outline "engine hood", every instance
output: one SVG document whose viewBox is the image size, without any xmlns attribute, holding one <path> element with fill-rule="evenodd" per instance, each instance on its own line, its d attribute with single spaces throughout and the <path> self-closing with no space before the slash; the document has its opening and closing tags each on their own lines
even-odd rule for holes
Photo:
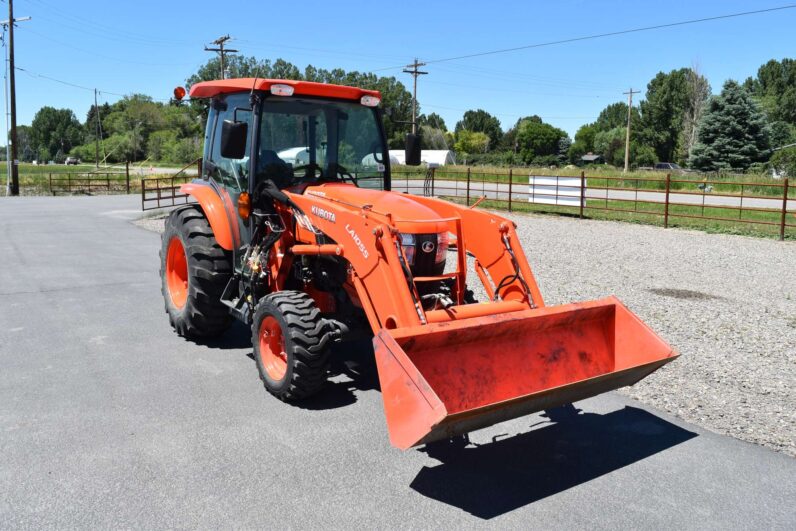
<svg viewBox="0 0 796 531">
<path fill-rule="evenodd" d="M 375 213 L 390 214 L 401 232 L 417 233 L 440 232 L 447 230 L 448 225 L 436 211 L 414 200 L 412 195 L 391 191 L 387 191 L 359 188 L 353 185 L 344 183 L 327 183 L 319 185 L 307 187 L 303 193 L 325 198 L 334 202 L 340 207 L 358 211 L 363 208 L 368 208 Z"/>
</svg>

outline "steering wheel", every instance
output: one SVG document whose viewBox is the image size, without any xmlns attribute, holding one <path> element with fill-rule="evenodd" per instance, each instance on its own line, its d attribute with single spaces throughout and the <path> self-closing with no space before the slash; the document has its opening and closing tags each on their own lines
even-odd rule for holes
<svg viewBox="0 0 796 531">
<path fill-rule="evenodd" d="M 319 179 L 323 177 L 323 170 L 318 164 L 314 163 L 310 163 L 302 165 L 293 167 L 294 174 L 297 171 L 306 170 L 303 178 Z"/>
</svg>

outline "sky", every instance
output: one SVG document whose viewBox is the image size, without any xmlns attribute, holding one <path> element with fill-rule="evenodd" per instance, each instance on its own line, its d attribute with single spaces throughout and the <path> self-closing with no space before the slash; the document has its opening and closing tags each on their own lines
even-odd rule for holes
<svg viewBox="0 0 796 531">
<path fill-rule="evenodd" d="M 441 1 L 361 2 L 304 0 L 300 2 L 119 0 L 14 0 L 15 18 L 30 16 L 32 20 L 18 23 L 15 33 L 17 80 L 18 124 L 29 124 L 40 107 L 71 108 L 82 122 L 94 100 L 93 88 L 100 90 L 100 103 L 117 101 L 123 94 L 142 93 L 164 100 L 211 56 L 203 47 L 225 33 L 233 38 L 229 45 L 244 54 L 266 59 L 282 58 L 299 66 L 367 71 L 396 76 L 411 90 L 411 76 L 400 71 L 415 58 L 431 61 L 475 53 L 687 20 L 788 5 L 789 0 L 670 0 L 653 2 L 645 0 Z M 579 125 L 593 121 L 607 104 L 626 100 L 627 89 L 644 90 L 655 73 L 695 65 L 708 79 L 716 94 L 728 78 L 743 80 L 769 60 L 796 56 L 796 8 L 762 14 L 429 64 L 419 79 L 418 96 L 421 112 L 440 114 L 451 130 L 467 109 L 482 108 L 498 117 L 505 131 L 521 117 L 535 114 L 573 136 Z M 0 8 L 7 14 L 7 0 L 0 0 Z"/>
</svg>

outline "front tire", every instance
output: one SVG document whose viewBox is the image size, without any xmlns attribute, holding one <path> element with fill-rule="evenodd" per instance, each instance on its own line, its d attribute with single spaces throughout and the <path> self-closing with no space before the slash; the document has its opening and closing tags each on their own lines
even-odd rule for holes
<svg viewBox="0 0 796 531">
<path fill-rule="evenodd" d="M 162 291 L 169 320 L 178 335 L 191 339 L 206 339 L 221 335 L 229 326 L 231 319 L 228 309 L 221 301 L 221 295 L 232 274 L 231 261 L 227 252 L 220 247 L 207 220 L 201 210 L 193 206 L 172 211 L 165 223 L 165 230 L 162 237 L 161 260 Z"/>
<path fill-rule="evenodd" d="M 322 317 L 312 298 L 300 291 L 283 290 L 266 296 L 257 304 L 252 327 L 252 341 L 255 359 L 261 380 L 268 391 L 279 399 L 290 402 L 306 398 L 315 394 L 323 388 L 327 380 L 330 347 L 332 340 L 331 328 Z"/>
</svg>

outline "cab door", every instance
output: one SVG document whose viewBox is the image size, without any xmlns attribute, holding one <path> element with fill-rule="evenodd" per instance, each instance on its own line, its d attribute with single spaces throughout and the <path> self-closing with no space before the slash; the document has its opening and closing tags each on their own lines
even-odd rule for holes
<svg viewBox="0 0 796 531">
<path fill-rule="evenodd" d="M 252 120 L 253 114 L 249 106 L 249 93 L 239 93 L 220 96 L 212 100 L 206 132 L 204 152 L 203 178 L 209 181 L 223 201 L 232 231 L 234 255 L 237 255 L 239 250 L 250 241 L 249 221 L 240 218 L 237 207 L 240 194 L 248 190 L 250 171 L 250 158 L 247 154 L 241 159 L 232 159 L 222 156 L 221 151 L 222 128 L 225 121 L 233 121 L 248 124 L 247 143 L 245 153 L 249 153 L 252 140 Z M 236 257 L 234 261 L 236 269 L 240 266 Z"/>
</svg>

